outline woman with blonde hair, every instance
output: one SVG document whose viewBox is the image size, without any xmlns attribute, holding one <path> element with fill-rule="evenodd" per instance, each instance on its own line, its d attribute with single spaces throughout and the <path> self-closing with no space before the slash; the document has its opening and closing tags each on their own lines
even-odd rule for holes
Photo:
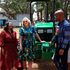
<svg viewBox="0 0 70 70">
<path fill-rule="evenodd" d="M 21 60 L 22 58 L 23 63 L 23 67 L 25 70 L 26 66 L 26 59 L 28 61 L 28 65 L 31 70 L 32 66 L 32 61 L 34 58 L 33 50 L 35 42 L 35 36 L 40 40 L 38 41 L 42 42 L 34 27 L 32 25 L 30 20 L 26 17 L 24 17 L 22 21 L 22 26 L 19 31 L 20 36 L 19 41 L 20 39 L 20 48 L 22 51 Z"/>
</svg>

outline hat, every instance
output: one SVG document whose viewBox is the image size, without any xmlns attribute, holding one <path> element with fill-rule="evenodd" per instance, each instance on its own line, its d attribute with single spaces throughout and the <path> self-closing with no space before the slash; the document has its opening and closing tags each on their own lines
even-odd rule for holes
<svg viewBox="0 0 70 70">
<path fill-rule="evenodd" d="M 56 11 L 55 12 L 54 14 L 64 13 L 65 12 L 61 9 Z"/>
</svg>

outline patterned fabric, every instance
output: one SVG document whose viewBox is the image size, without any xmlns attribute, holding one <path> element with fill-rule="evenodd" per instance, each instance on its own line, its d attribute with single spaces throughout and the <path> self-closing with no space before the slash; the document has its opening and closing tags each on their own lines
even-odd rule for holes
<svg viewBox="0 0 70 70">
<path fill-rule="evenodd" d="M 59 23 L 59 28 L 58 39 L 57 37 L 58 41 L 59 47 L 63 48 L 67 48 L 66 47 L 70 38 L 70 36 L 66 34 L 70 32 L 70 27 L 69 29 L 70 26 L 68 21 L 65 20 Z M 68 38 L 68 39 L 67 40 L 67 38 Z M 66 45 L 65 46 L 65 44 L 66 44 Z"/>
<path fill-rule="evenodd" d="M 64 38 L 62 47 L 65 48 L 66 48 L 66 47 L 70 41 L 70 25 L 69 25 L 65 27 L 64 30 Z"/>
<path fill-rule="evenodd" d="M 21 53 L 20 58 L 23 60 L 27 60 L 25 59 L 29 60 L 33 59 L 34 53 L 33 55 L 34 50 L 32 49 L 34 49 L 35 39 L 36 30 L 35 29 L 33 26 L 31 26 L 27 29 L 24 27 L 20 28 L 20 32 L 19 30 L 20 36 L 24 37 L 22 39 L 23 52 L 22 50 Z"/>
</svg>

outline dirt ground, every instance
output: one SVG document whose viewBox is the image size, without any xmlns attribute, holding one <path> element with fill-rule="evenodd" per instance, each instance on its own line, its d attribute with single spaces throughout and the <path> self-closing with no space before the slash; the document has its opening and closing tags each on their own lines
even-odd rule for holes
<svg viewBox="0 0 70 70">
<path fill-rule="evenodd" d="M 48 60 L 44 61 L 40 60 L 40 62 L 38 59 L 38 61 L 32 64 L 33 69 L 31 70 L 57 70 L 54 63 L 52 62 L 54 61 L 46 61 Z"/>
</svg>

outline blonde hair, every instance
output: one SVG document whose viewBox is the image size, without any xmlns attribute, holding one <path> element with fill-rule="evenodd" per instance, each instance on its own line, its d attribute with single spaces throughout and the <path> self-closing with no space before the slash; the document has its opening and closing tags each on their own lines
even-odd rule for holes
<svg viewBox="0 0 70 70">
<path fill-rule="evenodd" d="M 26 17 L 25 16 L 22 20 L 21 26 L 23 26 L 23 21 L 27 20 L 27 21 L 31 26 L 31 21 Z"/>
</svg>

